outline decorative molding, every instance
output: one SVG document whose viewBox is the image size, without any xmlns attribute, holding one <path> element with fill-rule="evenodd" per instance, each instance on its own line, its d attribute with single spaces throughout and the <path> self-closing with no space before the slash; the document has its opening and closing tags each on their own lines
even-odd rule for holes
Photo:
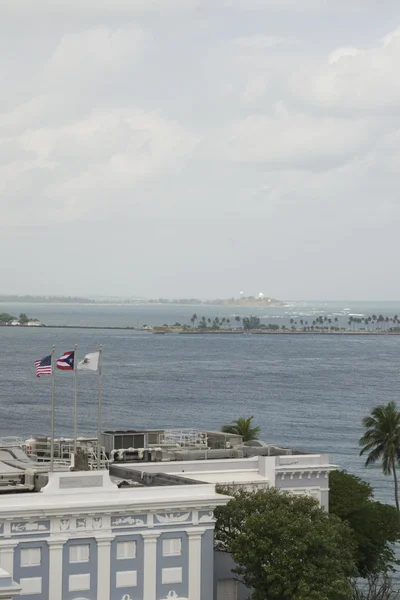
<svg viewBox="0 0 400 600">
<path fill-rule="evenodd" d="M 60 522 L 59 526 L 60 530 L 66 531 L 70 529 L 70 520 L 68 519 L 61 519 Z"/>
<path fill-rule="evenodd" d="M 45 521 L 24 522 L 18 521 L 20 522 L 11 522 L 11 533 L 22 533 L 33 532 L 50 531 L 50 520 L 43 520 Z"/>
<path fill-rule="evenodd" d="M 175 513 L 155 514 L 156 520 L 157 518 L 158 523 L 164 524 L 181 523 L 186 522 L 188 521 L 191 514 L 191 512 L 186 512 L 188 513 Z"/>
<path fill-rule="evenodd" d="M 207 512 L 201 511 L 199 513 L 199 523 L 208 522 L 216 522 L 216 519 L 212 510 Z"/>
<path fill-rule="evenodd" d="M 76 523 L 76 528 L 79 529 L 86 529 L 86 518 L 77 518 Z"/>
<path fill-rule="evenodd" d="M 92 528 L 95 529 L 101 529 L 102 527 L 102 517 L 93 517 L 92 520 Z"/>
<path fill-rule="evenodd" d="M 146 515 L 142 515 L 136 516 L 130 515 L 125 516 L 111 517 L 111 527 L 120 527 L 125 525 L 133 527 L 142 526 L 146 524 Z"/>
<path fill-rule="evenodd" d="M 169 591 L 165 599 L 162 600 L 188 600 L 188 599 L 183 597 L 179 597 L 175 591 L 174 590 L 170 590 L 172 591 Z"/>
</svg>

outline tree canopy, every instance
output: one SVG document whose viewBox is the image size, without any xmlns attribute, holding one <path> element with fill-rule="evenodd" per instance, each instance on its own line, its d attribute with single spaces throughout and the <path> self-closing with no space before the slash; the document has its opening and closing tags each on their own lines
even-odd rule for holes
<svg viewBox="0 0 400 600">
<path fill-rule="evenodd" d="M 15 317 L 10 314 L 6 313 L 0 313 L 0 324 L 7 324 L 12 322 L 15 318 Z"/>
<path fill-rule="evenodd" d="M 290 495 L 273 488 L 254 491 L 236 490 L 223 490 L 234 497 L 227 505 L 216 509 L 217 520 L 215 533 L 217 550 L 229 552 L 237 565 L 235 572 L 247 587 L 252 590 L 251 600 L 338 600 L 348 600 L 351 596 L 350 576 L 355 573 L 354 546 L 351 529 L 337 517 L 321 509 L 316 501 L 308 497 Z"/>
<path fill-rule="evenodd" d="M 260 318 L 259 318 L 255 316 L 251 316 L 247 317 L 244 317 L 242 320 L 244 329 L 246 330 L 255 329 L 259 329 L 261 325 L 261 323 Z"/>
<path fill-rule="evenodd" d="M 258 438 L 260 431 L 260 426 L 252 427 L 252 421 L 255 416 L 252 416 L 248 418 L 240 418 L 235 420 L 230 424 L 222 426 L 221 431 L 227 433 L 235 435 L 239 435 L 243 437 L 243 441 L 250 441 Z"/>
<path fill-rule="evenodd" d="M 357 476 L 340 471 L 333 471 L 330 475 L 330 485 L 329 508 L 330 513 L 347 522 L 351 528 L 356 547 L 354 556 L 358 572 L 361 577 L 370 577 L 380 573 L 388 573 L 396 562 L 395 556 L 392 544 L 400 539 L 400 524 L 395 506 L 386 505 L 374 500 L 372 487 Z"/>
<path fill-rule="evenodd" d="M 397 472 L 397 464 L 400 459 L 400 413 L 397 409 L 396 403 L 392 401 L 385 405 L 380 405 L 375 407 L 370 414 L 363 419 L 363 425 L 366 431 L 359 442 L 362 447 L 360 455 L 367 454 L 366 466 L 382 460 L 382 470 L 385 475 L 393 475 L 394 483 L 395 502 L 397 511 L 400 515 L 398 483 Z"/>
</svg>

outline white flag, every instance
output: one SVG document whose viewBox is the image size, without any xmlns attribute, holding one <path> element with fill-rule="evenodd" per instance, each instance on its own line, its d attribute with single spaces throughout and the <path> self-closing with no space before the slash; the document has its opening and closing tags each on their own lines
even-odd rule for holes
<svg viewBox="0 0 400 600">
<path fill-rule="evenodd" d="M 98 371 L 100 351 L 96 351 L 98 352 L 90 353 L 86 354 L 83 360 L 82 360 L 78 363 L 77 368 L 79 370 L 85 370 Z"/>
</svg>

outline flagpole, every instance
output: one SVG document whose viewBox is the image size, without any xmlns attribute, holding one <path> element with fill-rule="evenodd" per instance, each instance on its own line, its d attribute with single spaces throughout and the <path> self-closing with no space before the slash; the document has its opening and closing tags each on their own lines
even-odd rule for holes
<svg viewBox="0 0 400 600">
<path fill-rule="evenodd" d="M 77 344 L 75 344 L 74 349 L 74 439 L 73 448 L 74 454 L 76 454 L 77 446 L 77 348 Z"/>
<path fill-rule="evenodd" d="M 50 471 L 53 472 L 54 470 L 54 447 L 55 425 L 55 365 L 55 345 L 53 345 L 52 348 L 51 362 L 52 368 L 51 372 L 52 374 L 52 383 L 51 406 L 51 438 L 50 445 L 51 443 L 50 450 Z"/>
<path fill-rule="evenodd" d="M 98 445 L 97 452 L 97 467 L 100 471 L 101 461 L 101 448 L 100 444 L 101 440 L 102 418 L 102 345 L 100 345 L 99 352 L 98 375 L 99 379 L 98 398 L 98 418 L 97 447 Z"/>
</svg>

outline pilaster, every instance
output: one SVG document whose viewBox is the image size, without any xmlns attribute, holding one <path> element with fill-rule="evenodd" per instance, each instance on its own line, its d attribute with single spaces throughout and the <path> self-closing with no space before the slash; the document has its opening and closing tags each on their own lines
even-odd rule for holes
<svg viewBox="0 0 400 600">
<path fill-rule="evenodd" d="M 49 597 L 52 600 L 62 600 L 62 584 L 63 562 L 63 547 L 65 542 L 59 539 L 55 540 L 50 540 L 47 541 L 49 549 Z"/>
<path fill-rule="evenodd" d="M 156 600 L 157 563 L 157 540 L 160 534 L 152 531 L 146 531 L 141 534 L 144 541 L 144 570 L 143 593 L 143 597 L 147 600 Z"/>
<path fill-rule="evenodd" d="M 205 531 L 205 528 L 193 528 L 186 530 L 188 538 L 189 570 L 188 574 L 189 584 L 189 590 L 188 597 L 192 600 L 201 600 L 201 559 L 202 537 Z"/>
<path fill-rule="evenodd" d="M 1 543 L 0 548 L 0 567 L 9 573 L 11 577 L 13 577 L 14 563 L 14 551 L 19 542 L 12 542 L 8 540 Z"/>
<path fill-rule="evenodd" d="M 109 600 L 110 596 L 110 573 L 111 551 L 111 543 L 114 538 L 113 536 L 108 536 L 106 537 L 97 537 L 97 551 L 98 555 L 97 574 L 97 600 Z"/>
</svg>

